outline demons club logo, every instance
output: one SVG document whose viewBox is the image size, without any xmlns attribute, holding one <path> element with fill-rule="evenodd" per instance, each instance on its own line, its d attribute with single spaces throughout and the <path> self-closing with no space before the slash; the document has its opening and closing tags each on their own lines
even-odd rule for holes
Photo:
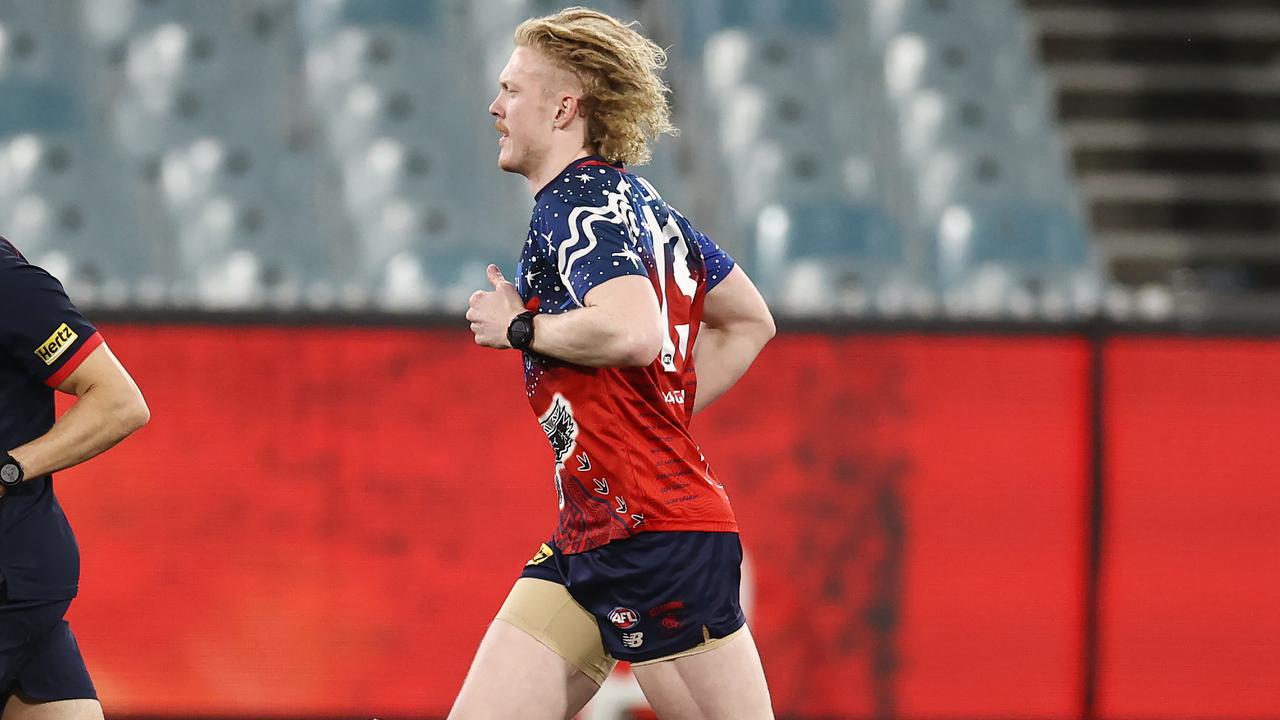
<svg viewBox="0 0 1280 720">
<path fill-rule="evenodd" d="M 556 393 L 548 410 L 539 418 L 539 422 L 553 449 L 556 463 L 561 465 L 569 457 L 575 447 L 578 434 L 578 425 L 573 415 L 571 404 L 560 394 Z"/>
</svg>

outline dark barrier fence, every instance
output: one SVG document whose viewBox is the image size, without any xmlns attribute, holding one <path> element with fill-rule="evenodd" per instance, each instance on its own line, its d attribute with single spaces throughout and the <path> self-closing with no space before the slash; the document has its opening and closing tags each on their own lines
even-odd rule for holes
<svg viewBox="0 0 1280 720">
<path fill-rule="evenodd" d="M 925 332 L 783 333 L 733 392 L 695 421 L 695 435 L 729 490 L 740 520 L 752 578 L 753 622 L 780 714 L 793 717 L 1012 718 L 1236 718 L 1277 716 L 1280 700 L 1280 458 L 1273 439 L 1280 410 L 1280 339 L 1134 336 L 1094 330 L 1021 333 Z M 84 553 L 82 592 L 70 615 L 109 712 L 115 716 L 433 717 L 445 714 L 483 632 L 522 565 L 551 531 L 555 509 L 549 451 L 525 399 L 517 356 L 475 348 L 466 332 L 437 328 L 107 323 L 103 332 L 149 396 L 154 422 L 128 443 L 57 481 Z"/>
</svg>

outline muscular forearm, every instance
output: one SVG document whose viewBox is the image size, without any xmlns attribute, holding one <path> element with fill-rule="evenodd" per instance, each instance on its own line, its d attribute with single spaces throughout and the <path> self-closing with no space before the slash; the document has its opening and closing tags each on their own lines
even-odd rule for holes
<svg viewBox="0 0 1280 720">
<path fill-rule="evenodd" d="M 22 466 L 28 478 L 40 477 L 81 463 L 109 449 L 147 422 L 150 414 L 140 396 L 90 389 L 60 418 L 49 432 L 33 441 L 12 450 L 11 454 Z"/>
<path fill-rule="evenodd" d="M 763 348 L 773 336 L 772 327 L 762 325 L 758 327 L 731 326 L 726 328 L 703 327 L 700 331 L 694 351 L 698 381 L 694 412 L 699 412 L 728 391 L 745 373 Z"/>
<path fill-rule="evenodd" d="M 617 317 L 602 307 L 589 306 L 556 315 L 544 314 L 536 316 L 534 323 L 535 330 L 532 348 L 535 352 L 575 364 L 594 367 L 644 366 L 653 362 L 661 347 L 660 328 L 645 328 L 634 318 Z"/>
</svg>

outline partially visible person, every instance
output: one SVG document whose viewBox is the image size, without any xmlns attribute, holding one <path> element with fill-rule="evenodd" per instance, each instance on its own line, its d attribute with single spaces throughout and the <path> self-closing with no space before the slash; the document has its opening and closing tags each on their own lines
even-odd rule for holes
<svg viewBox="0 0 1280 720">
<path fill-rule="evenodd" d="M 28 262 L 7 239 L 0 240 L 0 567 L 0 720 L 99 720 L 104 716 L 97 694 L 65 614 L 79 588 L 79 553 L 75 537 L 54 493 L 53 474 L 104 452 L 148 422 L 150 412 L 136 384 L 111 352 L 98 332 L 77 310 L 56 278 Z M 55 422 L 55 390 L 77 396 L 76 402 Z"/>
</svg>

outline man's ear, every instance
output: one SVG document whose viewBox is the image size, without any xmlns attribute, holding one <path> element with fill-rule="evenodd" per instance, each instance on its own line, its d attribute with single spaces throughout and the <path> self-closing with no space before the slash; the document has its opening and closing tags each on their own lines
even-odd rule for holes
<svg viewBox="0 0 1280 720">
<path fill-rule="evenodd" d="M 576 117 L 580 117 L 582 113 L 582 106 L 579 98 L 571 95 L 562 95 L 560 99 L 555 118 L 555 123 L 557 128 L 563 129 Z"/>
</svg>

